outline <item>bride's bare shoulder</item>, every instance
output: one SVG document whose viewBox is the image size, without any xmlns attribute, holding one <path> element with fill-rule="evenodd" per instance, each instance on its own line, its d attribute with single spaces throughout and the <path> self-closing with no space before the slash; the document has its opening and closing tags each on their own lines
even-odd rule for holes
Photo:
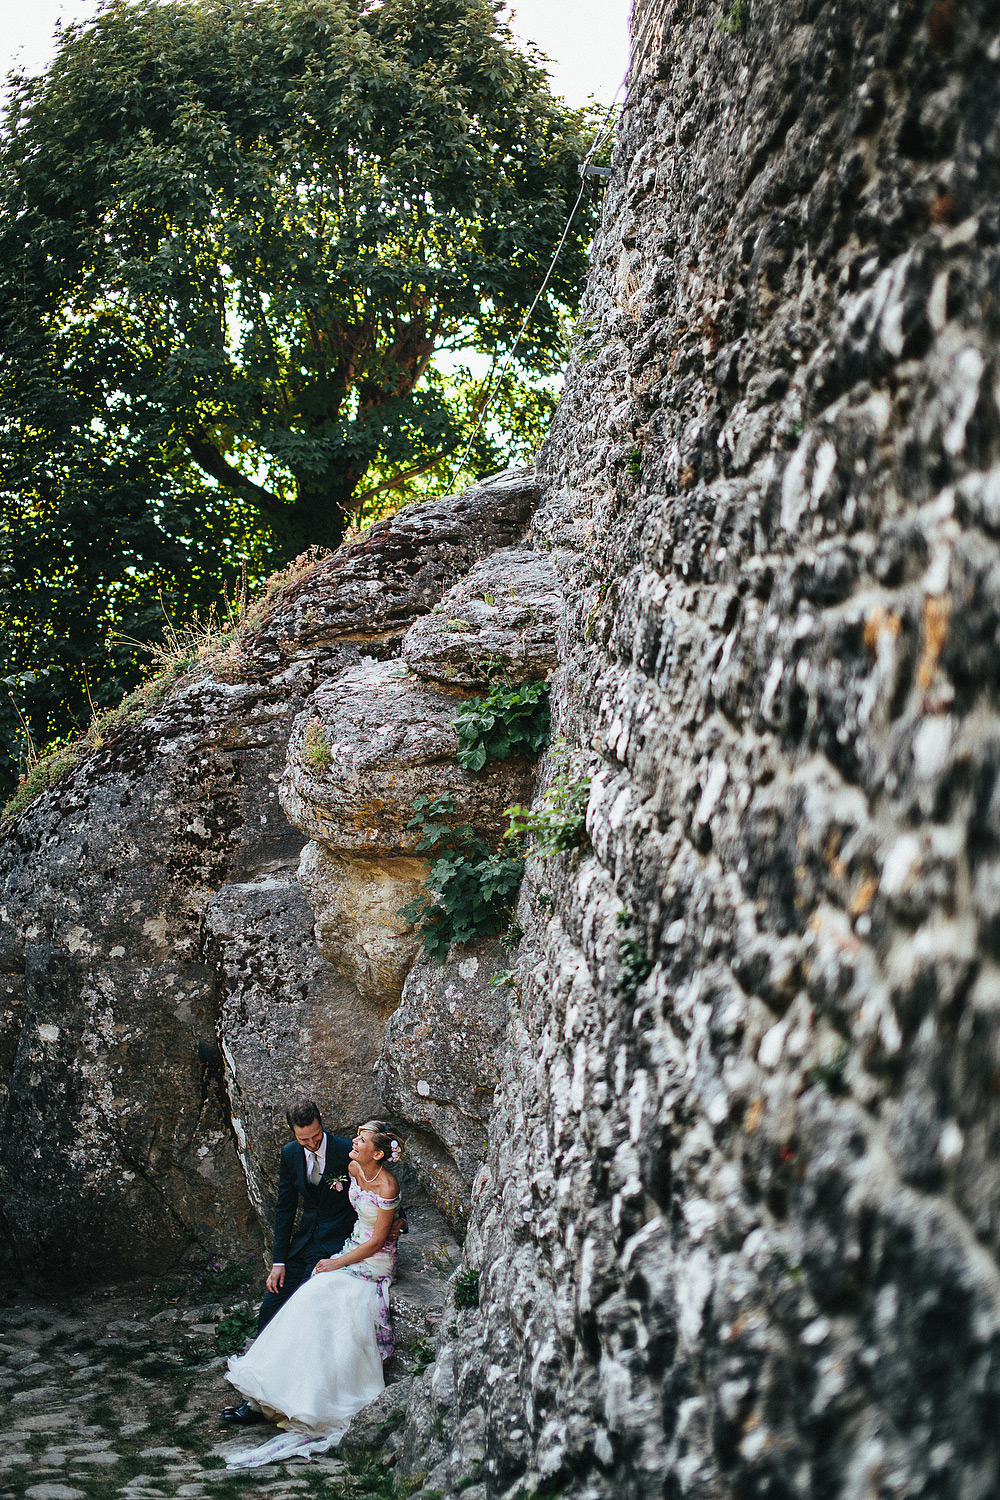
<svg viewBox="0 0 1000 1500">
<path fill-rule="evenodd" d="M 397 1180 L 394 1175 L 386 1170 L 384 1174 L 384 1179 L 385 1191 L 381 1193 L 382 1197 L 388 1199 L 395 1198 L 398 1194 L 399 1189 Z"/>
</svg>

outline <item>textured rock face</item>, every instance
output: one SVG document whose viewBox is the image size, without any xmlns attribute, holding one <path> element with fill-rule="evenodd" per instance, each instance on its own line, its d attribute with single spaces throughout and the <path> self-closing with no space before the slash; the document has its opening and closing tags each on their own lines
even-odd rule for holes
<svg viewBox="0 0 1000 1500">
<path fill-rule="evenodd" d="M 177 1258 L 192 1233 L 204 1244 L 233 1248 L 252 1230 L 245 1189 L 232 1144 L 216 1042 L 214 980 L 200 952 L 200 919 L 214 887 L 236 868 L 249 874 L 285 857 L 294 843 L 267 782 L 266 765 L 278 763 L 288 726 L 287 687 L 221 684 L 206 680 L 180 690 L 137 731 L 114 740 L 23 814 L 1 845 L 3 966 L 23 972 L 26 1002 L 14 1022 L 0 1139 L 0 1178 L 10 1253 L 21 1273 L 44 1275 L 55 1266 L 66 1281 L 128 1266 L 160 1267 Z"/>
<path fill-rule="evenodd" d="M 996 392 L 1000 39 L 994 4 L 812 7 L 755 0 L 720 30 L 720 6 L 647 3 L 634 16 L 639 45 L 580 329 L 582 346 L 541 465 L 548 487 L 532 533 L 557 564 L 568 604 L 553 708 L 572 747 L 593 755 L 589 850 L 535 865 L 521 903 L 526 933 L 488 1163 L 476 1187 L 466 1257 L 480 1272 L 480 1300 L 412 1393 L 402 1461 L 444 1494 L 549 1490 L 568 1496 L 993 1496 L 1000 1491 L 1000 1354 L 997 850 L 1000 409 Z"/>
<path fill-rule="evenodd" d="M 280 796 L 287 815 L 298 827 L 333 850 L 363 854 L 412 855 L 423 834 L 411 826 L 414 799 L 420 794 L 451 793 L 457 822 L 468 822 L 493 839 L 505 829 L 504 809 L 527 792 L 533 768 L 522 761 L 488 762 L 481 773 L 464 772 L 455 762 L 459 739 L 452 723 L 465 697 L 436 684 L 420 683 L 399 663 L 367 661 L 328 680 L 317 690 L 293 728 Z"/>
<path fill-rule="evenodd" d="M 289 1137 L 284 1111 L 291 1098 L 316 1097 L 334 1129 L 348 1131 L 381 1107 L 373 1075 L 385 1028 L 385 1014 L 362 1001 L 355 986 L 325 958 L 315 942 L 313 914 L 293 870 L 253 884 L 225 886 L 212 900 L 205 913 L 206 955 L 215 964 L 222 1001 L 218 1023 L 227 1092 L 231 1103 L 234 1135 L 252 1200 L 265 1224 L 276 1191 L 279 1152 Z"/>
<path fill-rule="evenodd" d="M 463 950 L 452 950 L 443 966 L 429 959 L 419 959 L 408 974 L 399 1006 L 389 1020 L 377 1069 L 378 1081 L 387 1110 L 408 1123 L 409 1133 L 408 1156 L 418 1164 L 422 1178 L 449 1222 L 465 1224 L 471 1187 L 481 1167 L 487 1127 L 498 1077 L 498 1057 L 508 1020 L 507 985 L 502 982 L 511 962 L 510 950 L 497 941 L 486 941 Z"/>
<path fill-rule="evenodd" d="M 192 1241 L 218 1252 L 244 1247 L 258 1237 L 258 1212 L 267 1218 L 286 1098 L 303 1089 L 323 1097 L 346 1129 L 376 1106 L 372 1069 L 380 1050 L 391 991 L 375 1007 L 359 973 L 332 964 L 315 944 L 314 919 L 293 876 L 304 837 L 284 817 L 276 796 L 293 722 L 316 685 L 366 658 L 397 655 L 403 632 L 479 559 L 519 541 L 538 489 L 524 470 L 392 518 L 274 593 L 228 663 L 241 677 L 233 684 L 202 673 L 182 683 L 142 725 L 116 734 L 24 812 L 0 839 L 0 1088 L 0 1183 L 7 1253 L 15 1274 L 67 1280 L 170 1265 Z"/>
<path fill-rule="evenodd" d="M 369 528 L 357 542 L 320 561 L 296 585 L 283 591 L 254 643 L 256 651 L 280 654 L 290 648 L 314 653 L 318 644 L 332 639 L 378 644 L 380 654 L 394 654 L 385 643 L 397 641 L 416 618 L 433 608 L 458 577 L 491 553 L 520 541 L 538 498 L 538 486 L 533 470 L 521 469 L 498 474 L 457 495 L 413 506 Z"/>
<path fill-rule="evenodd" d="M 364 1000 L 383 1015 L 400 1001 L 403 985 L 417 951 L 418 939 L 412 928 L 399 914 L 403 906 L 424 895 L 427 866 L 421 858 L 361 859 L 335 854 L 322 844 L 308 843 L 299 862 L 298 880 L 316 917 L 316 936 L 321 950 L 344 977 L 353 983 Z"/>
<path fill-rule="evenodd" d="M 476 688 L 501 673 L 511 684 L 547 677 L 557 663 L 556 639 L 562 612 L 561 586 L 554 565 L 544 553 L 519 549 L 500 550 L 476 566 L 445 595 L 432 613 L 417 620 L 407 633 L 402 646 L 402 659 L 420 678 Z"/>
</svg>

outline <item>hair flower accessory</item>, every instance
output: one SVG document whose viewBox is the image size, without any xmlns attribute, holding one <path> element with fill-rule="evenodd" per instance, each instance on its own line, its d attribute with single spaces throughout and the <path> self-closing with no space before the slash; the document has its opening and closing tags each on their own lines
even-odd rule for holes
<svg viewBox="0 0 1000 1500">
<path fill-rule="evenodd" d="M 402 1149 L 399 1142 L 395 1139 L 391 1139 L 390 1142 L 391 1151 L 390 1160 L 395 1163 L 401 1159 L 402 1155 Z"/>
</svg>

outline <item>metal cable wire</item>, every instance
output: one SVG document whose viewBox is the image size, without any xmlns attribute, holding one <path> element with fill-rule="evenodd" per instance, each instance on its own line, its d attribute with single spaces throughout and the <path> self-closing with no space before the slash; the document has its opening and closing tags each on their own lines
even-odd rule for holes
<svg viewBox="0 0 1000 1500">
<path fill-rule="evenodd" d="M 544 279 L 522 323 L 514 342 L 504 360 L 495 384 L 483 404 L 479 418 L 460 460 L 449 481 L 449 489 L 454 489 L 455 483 L 464 469 L 474 443 L 485 421 L 491 405 L 499 392 L 508 369 L 536 308 L 548 285 L 576 214 L 587 188 L 587 168 L 612 131 L 611 122 L 621 93 L 627 82 L 633 57 L 649 23 L 651 12 L 632 46 L 629 63 L 607 111 L 598 135 L 580 167 L 581 187 L 564 227 Z"/>
</svg>

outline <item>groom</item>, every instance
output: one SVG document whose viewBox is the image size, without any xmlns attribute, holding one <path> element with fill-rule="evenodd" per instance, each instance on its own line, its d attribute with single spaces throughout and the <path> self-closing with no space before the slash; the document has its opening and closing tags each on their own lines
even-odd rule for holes
<svg viewBox="0 0 1000 1500">
<path fill-rule="evenodd" d="M 274 1224 L 273 1263 L 265 1283 L 267 1291 L 258 1314 L 258 1335 L 298 1287 L 310 1276 L 318 1260 L 338 1254 L 355 1226 L 356 1214 L 348 1196 L 350 1139 L 326 1134 L 318 1106 L 311 1100 L 298 1100 L 285 1113 L 295 1140 L 282 1148 Z M 221 1420 L 228 1424 L 246 1425 L 264 1420 L 262 1413 L 248 1400 L 225 1409 Z M 303 1207 L 294 1236 L 293 1229 L 300 1198 Z M 391 1232 L 395 1238 L 399 1231 L 395 1223 Z"/>
</svg>

